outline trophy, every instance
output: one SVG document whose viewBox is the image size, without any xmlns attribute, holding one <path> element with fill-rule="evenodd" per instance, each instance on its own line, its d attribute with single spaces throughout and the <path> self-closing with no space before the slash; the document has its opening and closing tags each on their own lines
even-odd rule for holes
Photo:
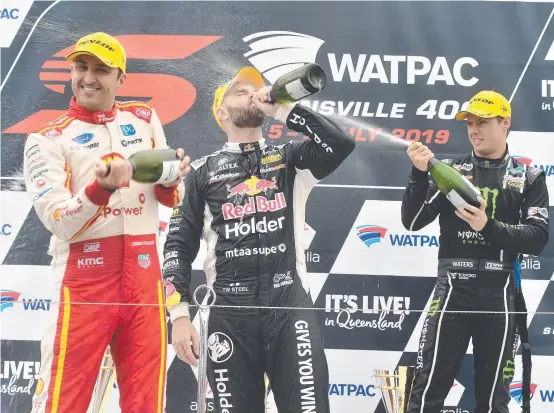
<svg viewBox="0 0 554 413">
<path fill-rule="evenodd" d="M 193 299 L 195 303 L 199 308 L 197 315 L 200 320 L 200 329 L 199 333 L 200 349 L 198 372 L 197 409 L 197 413 L 205 413 L 207 409 L 206 397 L 207 387 L 207 368 L 208 332 L 208 319 L 210 307 L 215 304 L 216 298 L 216 293 L 209 285 L 201 285 L 193 292 Z M 208 290 L 201 305 L 197 298 L 197 294 L 202 289 Z M 213 300 L 209 305 L 208 302 L 211 293 L 213 296 Z"/>
<path fill-rule="evenodd" d="M 398 366 L 397 370 L 386 370 L 378 369 L 374 371 L 378 387 L 381 391 L 383 402 L 387 413 L 406 413 L 413 382 L 415 368 L 412 366 Z"/>
<path fill-rule="evenodd" d="M 108 346 L 105 352 L 95 385 L 91 401 L 86 413 L 102 413 L 109 394 L 114 384 L 116 378 L 116 374 L 112 357 L 111 356 L 110 347 Z"/>
</svg>

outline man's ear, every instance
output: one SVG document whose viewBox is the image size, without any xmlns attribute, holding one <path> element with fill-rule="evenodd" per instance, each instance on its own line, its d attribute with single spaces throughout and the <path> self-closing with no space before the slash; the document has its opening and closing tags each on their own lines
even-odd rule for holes
<svg viewBox="0 0 554 413">
<path fill-rule="evenodd" d="M 217 110 L 217 114 L 220 120 L 221 121 L 222 121 L 229 118 L 229 113 L 227 109 L 223 107 L 221 107 Z"/>
<path fill-rule="evenodd" d="M 503 125 L 506 129 L 510 129 L 511 125 L 511 117 L 505 117 L 503 120 Z"/>
<path fill-rule="evenodd" d="M 117 69 L 119 70 L 119 75 L 118 80 L 119 84 L 117 89 L 121 88 L 122 87 L 124 83 L 127 78 L 127 74 L 122 72 L 121 69 Z"/>
</svg>

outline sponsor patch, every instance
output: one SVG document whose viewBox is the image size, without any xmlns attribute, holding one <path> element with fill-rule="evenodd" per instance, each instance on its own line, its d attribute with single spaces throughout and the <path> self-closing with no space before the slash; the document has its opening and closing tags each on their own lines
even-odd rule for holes
<svg viewBox="0 0 554 413">
<path fill-rule="evenodd" d="M 89 133 L 85 133 L 73 138 L 72 141 L 79 144 L 85 144 L 89 142 L 94 138 L 94 134 Z"/>
<path fill-rule="evenodd" d="M 547 208 L 531 207 L 528 210 L 528 215 L 529 217 L 539 215 L 545 218 L 548 218 L 548 210 Z"/>
<path fill-rule="evenodd" d="M 138 257 L 138 265 L 143 268 L 145 269 L 149 267 L 151 264 L 150 254 L 139 254 Z"/>
<path fill-rule="evenodd" d="M 208 341 L 208 352 L 209 356 L 214 363 L 222 363 L 226 361 L 231 357 L 233 353 L 234 347 L 232 340 L 225 334 L 220 332 L 214 332 L 209 336 Z"/>
<path fill-rule="evenodd" d="M 275 154 L 273 155 L 269 155 L 262 158 L 261 161 L 262 164 L 266 164 L 276 162 L 281 160 L 282 158 L 281 154 Z"/>
</svg>

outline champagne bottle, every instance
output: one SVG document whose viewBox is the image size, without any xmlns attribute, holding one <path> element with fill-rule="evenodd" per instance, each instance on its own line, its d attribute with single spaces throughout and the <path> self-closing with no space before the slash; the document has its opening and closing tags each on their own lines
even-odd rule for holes
<svg viewBox="0 0 554 413">
<path fill-rule="evenodd" d="M 431 176 L 438 188 L 456 208 L 469 204 L 479 209 L 480 205 L 478 198 L 482 194 L 466 177 L 461 174 L 454 168 L 440 161 L 433 157 L 428 163 Z"/>
<path fill-rule="evenodd" d="M 131 163 L 133 170 L 133 174 L 132 179 L 137 182 L 143 183 L 162 184 L 168 184 L 177 180 L 179 176 L 181 159 L 177 155 L 176 149 L 150 149 L 136 152 L 127 159 Z"/>
<path fill-rule="evenodd" d="M 310 63 L 303 66 L 281 76 L 273 85 L 270 92 L 270 99 L 274 102 L 284 103 L 291 102 L 295 102 L 305 97 L 316 93 L 324 89 L 326 85 L 326 76 L 321 66 L 314 63 Z"/>
</svg>

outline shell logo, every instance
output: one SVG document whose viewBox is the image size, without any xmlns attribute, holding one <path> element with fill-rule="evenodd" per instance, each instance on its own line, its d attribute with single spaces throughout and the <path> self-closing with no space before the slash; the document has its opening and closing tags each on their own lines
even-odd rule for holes
<svg viewBox="0 0 554 413">
<path fill-rule="evenodd" d="M 44 388 L 44 382 L 42 378 L 40 378 L 37 383 L 36 389 L 35 391 L 35 395 L 37 396 L 41 394 Z"/>
<path fill-rule="evenodd" d="M 103 156 L 101 159 L 103 161 L 104 165 L 106 165 L 116 159 L 125 159 L 125 157 L 118 153 L 114 152 L 113 152 Z M 121 186 L 121 188 L 129 188 L 129 183 L 126 184 Z"/>
<path fill-rule="evenodd" d="M 110 162 L 116 159 L 125 159 L 125 157 L 124 157 L 118 153 L 113 152 L 105 155 L 101 158 L 104 164 L 106 165 Z"/>
</svg>

